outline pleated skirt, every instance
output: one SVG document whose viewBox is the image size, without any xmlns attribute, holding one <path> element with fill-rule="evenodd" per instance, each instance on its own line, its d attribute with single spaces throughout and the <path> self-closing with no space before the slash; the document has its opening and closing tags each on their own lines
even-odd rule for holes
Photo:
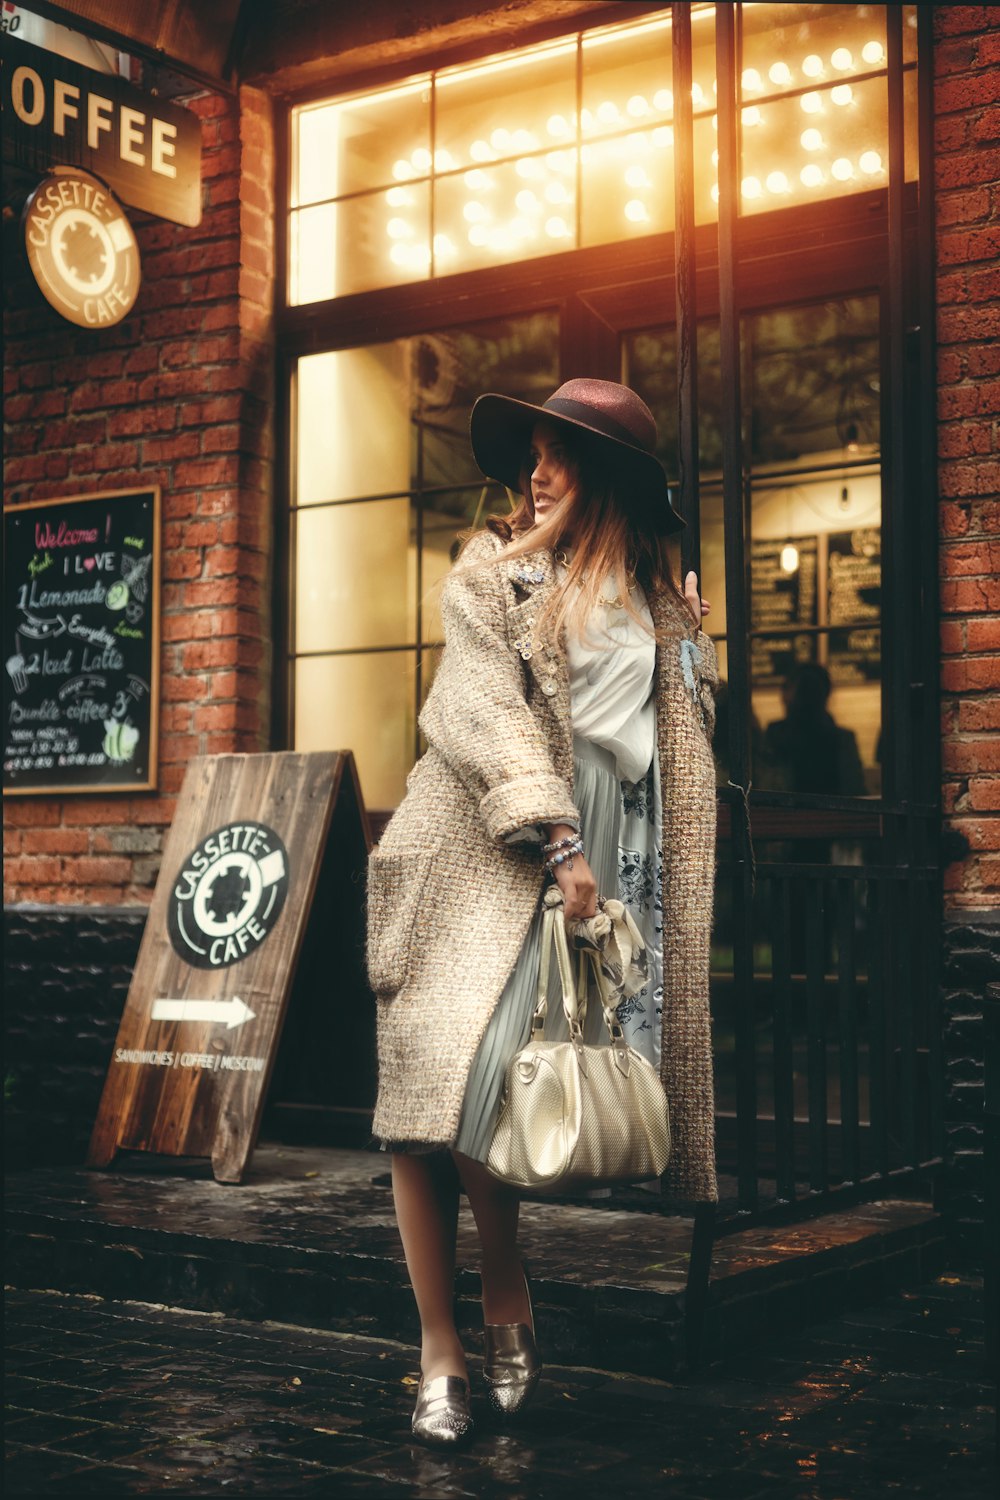
<svg viewBox="0 0 1000 1500">
<path fill-rule="evenodd" d="M 574 736 L 574 799 L 581 815 L 581 833 L 600 896 L 617 897 L 628 907 L 646 942 L 649 978 L 645 988 L 619 1005 L 618 1016 L 628 1041 L 658 1068 L 662 1010 L 662 853 L 660 846 L 661 810 L 657 756 L 643 781 L 631 783 L 618 780 L 614 755 L 580 736 Z M 470 1067 L 454 1149 L 474 1159 L 485 1162 L 498 1115 L 507 1067 L 513 1055 L 527 1043 L 537 998 L 541 951 L 542 907 L 540 902 L 517 959 Z M 552 959 L 545 1036 L 553 1040 L 565 1039 L 569 1032 L 559 999 L 558 976 Z M 588 997 L 584 1036 L 587 1043 L 600 1044 L 608 1039 L 597 994 Z M 443 1149 L 418 1143 L 380 1141 L 381 1150 L 426 1153 Z"/>
</svg>

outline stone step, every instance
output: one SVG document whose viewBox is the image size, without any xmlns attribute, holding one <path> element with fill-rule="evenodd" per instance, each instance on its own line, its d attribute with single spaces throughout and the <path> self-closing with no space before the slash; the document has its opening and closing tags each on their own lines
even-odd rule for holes
<svg viewBox="0 0 1000 1500">
<path fill-rule="evenodd" d="M 121 1298 L 322 1330 L 352 1331 L 418 1343 L 418 1324 L 387 1183 L 386 1160 L 375 1152 L 261 1143 L 243 1185 L 217 1184 L 207 1163 L 121 1154 L 107 1171 L 52 1167 L 8 1174 L 6 1186 L 6 1281 L 13 1286 Z M 551 1362 L 669 1379 L 684 1368 L 685 1287 L 693 1221 L 654 1212 L 528 1201 L 522 1207 L 521 1242 L 530 1265 L 539 1344 Z M 702 1342 L 703 1363 L 760 1342 L 773 1334 L 929 1279 L 944 1266 L 944 1230 L 939 1216 L 925 1202 L 884 1199 L 789 1225 L 755 1225 L 716 1239 Z M 481 1341 L 477 1240 L 470 1210 L 461 1200 L 456 1291 L 459 1323 L 472 1351 Z"/>
</svg>

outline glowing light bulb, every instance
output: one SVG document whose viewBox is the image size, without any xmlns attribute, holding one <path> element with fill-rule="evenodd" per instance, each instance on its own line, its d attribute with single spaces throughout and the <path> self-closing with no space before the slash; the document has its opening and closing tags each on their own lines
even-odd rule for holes
<svg viewBox="0 0 1000 1500">
<path fill-rule="evenodd" d="M 412 194 L 402 187 L 395 187 L 388 190 L 386 196 L 388 205 L 392 207 L 398 207 L 409 206 L 413 202 Z"/>
<path fill-rule="evenodd" d="M 469 153 L 473 160 L 482 162 L 487 161 L 491 161 L 495 159 L 495 154 L 490 146 L 485 140 L 477 139 L 470 144 Z"/>
<path fill-rule="evenodd" d="M 409 257 L 409 247 L 399 242 L 395 242 L 392 246 L 389 253 L 391 261 L 396 265 L 401 267 L 407 264 Z"/>
<path fill-rule="evenodd" d="M 626 203 L 624 210 L 625 216 L 630 222 L 638 223 L 643 222 L 648 222 L 649 216 L 646 206 L 640 199 L 633 199 Z"/>
<path fill-rule="evenodd" d="M 435 256 L 439 258 L 446 259 L 454 257 L 456 249 L 450 237 L 445 234 L 438 233 L 434 237 L 433 243 Z"/>
<path fill-rule="evenodd" d="M 510 234 L 516 239 L 521 240 L 530 239 L 535 235 L 536 231 L 534 227 L 526 217 L 518 216 L 511 221 L 510 228 Z"/>
<path fill-rule="evenodd" d="M 520 127 L 512 135 L 510 144 L 513 149 L 523 152 L 535 149 L 539 143 L 533 133 Z"/>
<path fill-rule="evenodd" d="M 823 183 L 824 179 L 823 173 L 820 167 L 816 163 L 812 163 L 805 166 L 800 173 L 800 179 L 805 186 L 810 187 L 818 187 Z"/>
<path fill-rule="evenodd" d="M 467 222 L 472 223 L 482 223 L 489 217 L 488 212 L 484 206 L 477 201 L 472 201 L 465 204 L 463 208 L 463 215 Z"/>
<path fill-rule="evenodd" d="M 524 189 L 516 195 L 515 202 L 518 209 L 523 213 L 539 212 L 541 208 L 541 204 L 534 192 L 529 189 Z"/>
<path fill-rule="evenodd" d="M 799 553 L 797 548 L 792 544 L 788 543 L 783 546 L 780 553 L 780 564 L 784 572 L 790 574 L 797 570 L 799 563 Z"/>
<path fill-rule="evenodd" d="M 835 49 L 831 56 L 831 65 L 841 71 L 847 71 L 854 67 L 854 60 L 851 51 L 845 47 Z"/>
<path fill-rule="evenodd" d="M 412 227 L 404 220 L 398 217 L 394 217 L 387 222 L 386 231 L 391 238 L 396 239 L 411 237 L 413 233 Z"/>
<path fill-rule="evenodd" d="M 862 49 L 861 55 L 863 60 L 868 64 L 872 66 L 876 66 L 881 63 L 884 57 L 884 50 L 881 43 L 873 40 L 865 44 Z"/>
<path fill-rule="evenodd" d="M 672 91 L 668 89 L 660 89 L 654 95 L 653 103 L 656 109 L 663 112 L 671 112 L 673 109 L 674 101 Z"/>
<path fill-rule="evenodd" d="M 552 216 L 546 221 L 545 228 L 546 234 L 553 238 L 562 238 L 567 237 L 570 233 L 569 227 L 564 219 L 560 216 Z"/>
<path fill-rule="evenodd" d="M 882 169 L 882 159 L 880 155 L 877 151 L 872 150 L 864 152 L 859 159 L 859 165 L 862 171 L 870 176 L 879 173 Z"/>
<path fill-rule="evenodd" d="M 719 187 L 717 183 L 712 183 L 710 190 L 710 196 L 715 203 L 718 203 L 719 199 Z"/>
<path fill-rule="evenodd" d="M 719 157 L 719 153 L 717 149 L 712 151 L 711 158 L 713 166 L 718 166 Z"/>
<path fill-rule="evenodd" d="M 395 162 L 393 166 L 393 175 L 396 179 L 401 181 L 410 179 L 415 175 L 414 170 L 410 163 L 401 159 Z"/>
<path fill-rule="evenodd" d="M 649 113 L 649 106 L 647 101 L 643 95 L 633 95 L 627 102 L 626 107 L 627 113 L 634 118 L 641 118 Z"/>
<path fill-rule="evenodd" d="M 492 184 L 490 177 L 485 172 L 480 169 L 474 169 L 464 174 L 464 183 L 471 189 L 477 191 L 481 191 L 489 188 Z"/>
<path fill-rule="evenodd" d="M 553 114 L 547 121 L 546 128 L 549 134 L 557 139 L 562 139 L 571 134 L 572 127 L 562 114 Z"/>
<path fill-rule="evenodd" d="M 822 149 L 823 145 L 823 137 L 821 131 L 815 128 L 808 128 L 800 135 L 800 143 L 804 150 L 811 151 Z"/>
<path fill-rule="evenodd" d="M 594 117 L 589 109 L 585 108 L 580 113 L 581 126 L 584 131 L 589 131 L 593 129 L 594 121 Z"/>
<path fill-rule="evenodd" d="M 419 172 L 425 172 L 430 169 L 432 163 L 432 159 L 430 151 L 422 146 L 412 151 L 411 160 L 414 168 Z"/>
<path fill-rule="evenodd" d="M 831 91 L 831 98 L 834 104 L 841 106 L 849 104 L 853 97 L 853 91 L 850 85 L 846 84 L 835 86 Z"/>
<path fill-rule="evenodd" d="M 442 148 L 435 151 L 433 159 L 435 171 L 441 173 L 446 172 L 454 168 L 456 164 L 451 154 L 447 149 Z"/>
<path fill-rule="evenodd" d="M 535 158 L 520 158 L 515 165 L 515 172 L 523 179 L 536 180 L 544 175 L 544 168 L 541 162 Z"/>
<path fill-rule="evenodd" d="M 625 170 L 624 179 L 627 185 L 634 188 L 640 188 L 652 186 L 649 177 L 644 167 L 637 165 L 632 165 Z"/>
<path fill-rule="evenodd" d="M 553 205 L 564 205 L 571 201 L 569 193 L 564 184 L 557 182 L 548 183 L 544 190 L 544 196 L 547 202 Z"/>
<path fill-rule="evenodd" d="M 744 125 L 750 127 L 760 125 L 762 117 L 760 109 L 756 106 L 747 106 L 742 111 L 742 121 Z"/>
<path fill-rule="evenodd" d="M 769 174 L 766 179 L 766 186 L 769 192 L 773 194 L 783 194 L 790 191 L 790 185 L 787 177 L 785 173 L 780 171 L 774 171 Z"/>
<path fill-rule="evenodd" d="M 545 159 L 546 165 L 553 171 L 564 175 L 572 172 L 575 168 L 575 151 L 550 152 Z"/>
<path fill-rule="evenodd" d="M 614 124 L 620 119 L 620 113 L 618 107 L 613 101 L 607 100 L 601 103 L 597 109 L 597 117 L 600 122 L 604 124 Z"/>
<path fill-rule="evenodd" d="M 651 134 L 652 143 L 654 147 L 661 148 L 672 147 L 674 142 L 674 135 L 672 126 L 661 126 L 653 130 Z"/>
<path fill-rule="evenodd" d="M 811 92 L 802 96 L 800 100 L 800 106 L 804 113 L 811 114 L 820 112 L 822 108 L 822 101 L 819 94 Z"/>
<path fill-rule="evenodd" d="M 779 86 L 787 86 L 791 81 L 792 77 L 790 69 L 786 63 L 781 60 L 771 65 L 768 71 L 768 75 L 772 83 Z"/>
<path fill-rule="evenodd" d="M 699 82 L 693 82 L 691 89 L 691 99 L 694 104 L 699 105 L 704 101 L 704 91 Z"/>
<path fill-rule="evenodd" d="M 713 130 L 718 131 L 718 119 L 717 115 L 713 114 L 711 118 L 711 122 Z"/>
<path fill-rule="evenodd" d="M 488 233 L 484 225 L 480 224 L 476 224 L 468 231 L 468 239 L 471 244 L 478 247 L 482 247 L 486 245 L 488 238 Z"/>
<path fill-rule="evenodd" d="M 763 84 L 760 73 L 756 69 L 748 68 L 743 70 L 741 77 L 742 88 L 744 92 L 758 92 L 762 90 Z"/>
<path fill-rule="evenodd" d="M 835 160 L 831 166 L 831 173 L 836 180 L 840 181 L 848 181 L 854 174 L 854 169 L 852 164 L 849 159 L 841 157 Z"/>
<path fill-rule="evenodd" d="M 815 54 L 811 54 L 804 58 L 801 65 L 801 69 L 804 75 L 811 78 L 817 78 L 822 76 L 824 71 L 824 66 L 821 57 Z"/>
<path fill-rule="evenodd" d="M 511 144 L 511 135 L 509 131 L 502 127 L 498 127 L 492 131 L 490 138 L 490 144 L 498 151 L 502 151 L 508 149 Z"/>
<path fill-rule="evenodd" d="M 754 199 L 759 198 L 762 194 L 762 187 L 759 179 L 754 176 L 748 176 L 743 179 L 741 186 L 742 195 L 749 199 Z"/>
</svg>

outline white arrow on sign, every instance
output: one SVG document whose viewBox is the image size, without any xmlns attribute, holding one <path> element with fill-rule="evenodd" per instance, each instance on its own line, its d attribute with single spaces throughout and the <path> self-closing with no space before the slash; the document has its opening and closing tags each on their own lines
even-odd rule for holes
<svg viewBox="0 0 1000 1500">
<path fill-rule="evenodd" d="M 152 1020 L 205 1021 L 216 1023 L 226 1023 L 229 1030 L 254 1018 L 255 1014 L 238 995 L 228 1000 L 220 1001 L 197 999 L 161 998 L 153 1000 Z"/>
</svg>

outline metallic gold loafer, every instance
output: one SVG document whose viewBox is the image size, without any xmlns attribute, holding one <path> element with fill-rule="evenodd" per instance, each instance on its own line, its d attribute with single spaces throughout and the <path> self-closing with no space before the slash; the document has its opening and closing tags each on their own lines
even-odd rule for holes
<svg viewBox="0 0 1000 1500">
<path fill-rule="evenodd" d="M 411 1423 L 413 1435 L 424 1442 L 437 1446 L 456 1445 L 471 1435 L 475 1427 L 470 1408 L 470 1389 L 467 1380 L 456 1376 L 439 1376 L 427 1381 L 421 1376 L 418 1387 L 416 1404 Z"/>
<path fill-rule="evenodd" d="M 528 1279 L 525 1271 L 525 1286 L 528 1298 L 530 1324 L 486 1324 L 483 1374 L 491 1406 L 499 1415 L 507 1417 L 515 1415 L 524 1407 L 537 1385 L 542 1369 L 534 1335 L 534 1318 Z"/>
</svg>

